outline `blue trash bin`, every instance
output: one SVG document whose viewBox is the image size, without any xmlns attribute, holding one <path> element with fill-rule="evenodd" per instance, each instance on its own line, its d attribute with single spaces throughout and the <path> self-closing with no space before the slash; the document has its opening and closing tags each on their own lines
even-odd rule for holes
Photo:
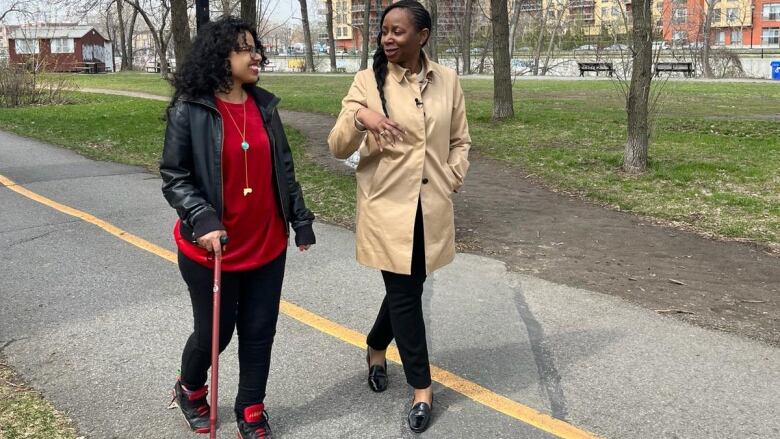
<svg viewBox="0 0 780 439">
<path fill-rule="evenodd" d="M 780 61 L 773 61 L 769 64 L 771 64 L 772 75 L 771 76 L 773 80 L 780 80 Z"/>
</svg>

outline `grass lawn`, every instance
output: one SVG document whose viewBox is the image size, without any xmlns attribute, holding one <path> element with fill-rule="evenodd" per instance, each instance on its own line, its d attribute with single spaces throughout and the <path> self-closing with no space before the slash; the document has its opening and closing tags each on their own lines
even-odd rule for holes
<svg viewBox="0 0 780 439">
<path fill-rule="evenodd" d="M 69 425 L 69 421 L 65 416 L 58 412 L 36 392 L 25 385 L 4 363 L 0 362 L 0 438 L 10 439 L 33 438 L 69 439 L 75 438 L 75 430 Z"/>
<path fill-rule="evenodd" d="M 614 83 L 607 81 L 517 81 L 514 87 L 516 119 L 499 123 L 491 122 L 492 81 L 463 79 L 474 149 L 485 155 L 519 166 L 519 172 L 534 176 L 552 188 L 584 196 L 598 203 L 681 224 L 709 234 L 772 243 L 780 242 L 780 84 L 674 81 L 664 83 L 650 151 L 650 170 L 643 176 L 629 176 L 620 172 L 625 131 L 623 100 Z M 352 81 L 346 77 L 270 74 L 261 77 L 261 85 L 282 97 L 282 108 L 331 114 L 338 114 L 341 99 Z M 169 94 L 169 86 L 155 74 L 124 73 L 113 75 L 74 75 L 74 80 L 81 86 L 132 90 L 164 95 Z"/>
<path fill-rule="evenodd" d="M 165 131 L 163 117 L 166 103 L 144 99 L 94 94 L 72 93 L 73 104 L 62 106 L 43 106 L 0 110 L 0 128 L 72 149 L 92 158 L 143 166 L 156 173 Z M 336 175 L 320 167 L 305 157 L 303 146 L 305 139 L 299 132 L 288 128 L 289 139 L 295 157 L 296 171 L 310 207 L 320 218 L 341 224 L 350 225 L 354 217 L 355 183 L 353 178 Z"/>
</svg>

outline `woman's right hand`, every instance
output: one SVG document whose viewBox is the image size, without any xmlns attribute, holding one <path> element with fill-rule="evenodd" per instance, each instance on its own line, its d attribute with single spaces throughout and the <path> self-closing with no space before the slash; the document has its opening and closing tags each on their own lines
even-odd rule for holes
<svg viewBox="0 0 780 439">
<path fill-rule="evenodd" d="M 226 231 L 222 230 L 215 230 L 197 238 L 197 244 L 201 247 L 205 249 L 209 252 L 214 254 L 215 258 L 220 257 L 225 250 L 227 245 L 222 245 L 221 242 L 222 237 L 227 235 Z"/>
<path fill-rule="evenodd" d="M 355 117 L 367 130 L 371 132 L 379 146 L 381 152 L 386 148 L 393 150 L 396 141 L 403 141 L 402 135 L 405 134 L 404 129 L 396 122 L 386 117 L 382 114 L 366 108 L 360 108 Z"/>
</svg>

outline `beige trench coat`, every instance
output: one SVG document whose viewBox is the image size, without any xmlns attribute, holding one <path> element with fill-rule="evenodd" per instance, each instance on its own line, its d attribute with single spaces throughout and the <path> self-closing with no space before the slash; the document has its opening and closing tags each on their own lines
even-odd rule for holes
<svg viewBox="0 0 780 439">
<path fill-rule="evenodd" d="M 466 118 L 464 98 L 457 74 L 452 70 L 426 59 L 426 81 L 422 91 L 416 75 L 394 63 L 388 63 L 388 73 L 384 89 L 388 115 L 406 131 L 402 142 L 396 141 L 396 151 L 380 151 L 373 136 L 355 126 L 355 111 L 364 107 L 383 113 L 375 78 L 371 69 L 358 72 L 348 93 L 342 102 L 342 110 L 328 138 L 330 150 L 338 158 L 344 159 L 359 150 L 360 160 L 356 171 L 357 187 L 356 252 L 358 262 L 366 266 L 402 274 L 410 274 L 414 226 L 419 196 L 423 212 L 426 268 L 428 274 L 451 262 L 455 256 L 454 235 L 454 214 L 451 196 L 462 186 L 469 164 L 467 160 L 471 142 Z"/>
</svg>

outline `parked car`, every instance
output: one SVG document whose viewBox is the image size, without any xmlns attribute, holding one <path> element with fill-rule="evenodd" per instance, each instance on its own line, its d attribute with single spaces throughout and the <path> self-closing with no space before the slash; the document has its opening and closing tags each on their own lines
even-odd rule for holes
<svg viewBox="0 0 780 439">
<path fill-rule="evenodd" d="M 615 44 L 608 46 L 604 49 L 607 51 L 628 51 L 629 49 L 630 48 L 626 45 L 622 44 Z"/>
<path fill-rule="evenodd" d="M 653 49 L 656 50 L 668 50 L 672 47 L 670 43 L 666 41 L 654 41 L 652 44 Z"/>
<path fill-rule="evenodd" d="M 574 51 L 596 51 L 598 50 L 598 46 L 590 44 L 586 44 L 575 48 Z"/>
</svg>

